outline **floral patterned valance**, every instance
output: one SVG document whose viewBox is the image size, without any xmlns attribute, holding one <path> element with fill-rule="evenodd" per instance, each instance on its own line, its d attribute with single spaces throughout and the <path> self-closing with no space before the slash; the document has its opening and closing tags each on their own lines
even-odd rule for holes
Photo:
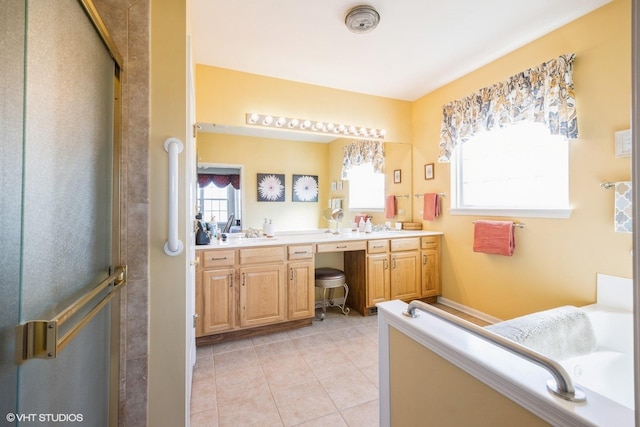
<svg viewBox="0 0 640 427">
<path fill-rule="evenodd" d="M 448 162 L 455 146 L 463 142 L 478 132 L 489 130 L 495 127 L 502 127 L 525 120 L 545 124 L 552 135 L 561 135 L 567 138 L 577 138 L 578 133 L 572 73 L 575 54 L 566 54 L 535 67 L 519 73 L 504 81 L 483 89 L 467 97 L 450 103 L 443 106 L 443 119 L 441 127 L 439 162 Z"/>
<path fill-rule="evenodd" d="M 363 140 L 351 143 L 344 146 L 344 154 L 342 172 L 342 179 L 347 179 L 347 171 L 353 166 L 369 163 L 373 165 L 374 172 L 384 173 L 385 162 L 384 155 L 384 146 L 382 141 L 377 141 Z"/>
<path fill-rule="evenodd" d="M 219 188 L 224 188 L 231 184 L 234 189 L 239 190 L 240 188 L 240 175 L 236 174 L 223 175 L 219 174 L 204 174 L 200 173 L 198 176 L 198 185 L 200 188 L 204 188 L 212 183 Z"/>
</svg>

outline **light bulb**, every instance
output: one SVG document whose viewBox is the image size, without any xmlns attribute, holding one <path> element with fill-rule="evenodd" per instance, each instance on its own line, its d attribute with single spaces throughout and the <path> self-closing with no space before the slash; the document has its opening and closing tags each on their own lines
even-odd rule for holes
<svg viewBox="0 0 640 427">
<path fill-rule="evenodd" d="M 291 120 L 288 125 L 289 128 L 294 128 L 298 126 L 299 122 L 297 119 L 291 119 Z"/>
<path fill-rule="evenodd" d="M 283 117 L 279 117 L 275 124 L 277 127 L 281 127 L 286 123 L 286 119 Z"/>
<path fill-rule="evenodd" d="M 266 116 L 264 119 L 263 123 L 265 126 L 269 126 L 273 122 L 273 118 L 270 116 Z"/>
<path fill-rule="evenodd" d="M 249 118 L 249 123 L 252 124 L 256 124 L 259 119 L 259 115 L 255 113 L 252 113 Z"/>
<path fill-rule="evenodd" d="M 333 123 L 328 123 L 326 126 L 327 131 L 332 132 L 333 132 L 335 127 Z"/>
<path fill-rule="evenodd" d="M 309 120 L 305 120 L 300 126 L 301 129 L 305 129 L 311 126 L 311 122 Z"/>
<path fill-rule="evenodd" d="M 356 134 L 356 128 L 353 126 L 349 126 L 348 131 L 349 134 Z"/>
</svg>

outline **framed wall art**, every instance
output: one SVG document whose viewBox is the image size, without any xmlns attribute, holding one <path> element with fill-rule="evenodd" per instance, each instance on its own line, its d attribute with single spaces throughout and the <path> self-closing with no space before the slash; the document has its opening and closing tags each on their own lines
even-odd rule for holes
<svg viewBox="0 0 640 427">
<path fill-rule="evenodd" d="M 434 163 L 428 163 L 430 164 L 425 164 L 425 180 L 429 180 L 434 179 Z"/>
<path fill-rule="evenodd" d="M 285 174 L 279 174 L 257 173 L 257 202 L 285 202 Z"/>
<path fill-rule="evenodd" d="M 394 183 L 396 184 L 401 183 L 401 171 L 399 168 L 398 170 L 394 170 Z"/>
<path fill-rule="evenodd" d="M 295 202 L 318 202 L 318 175 L 299 175 L 293 174 L 292 185 L 293 189 L 292 200 Z"/>
</svg>

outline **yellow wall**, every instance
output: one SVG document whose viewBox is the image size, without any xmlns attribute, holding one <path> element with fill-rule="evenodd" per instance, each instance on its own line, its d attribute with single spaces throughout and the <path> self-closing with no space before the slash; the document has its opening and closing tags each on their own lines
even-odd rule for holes
<svg viewBox="0 0 640 427">
<path fill-rule="evenodd" d="M 200 132 L 197 139 L 198 149 L 198 161 L 204 163 L 244 164 L 244 181 L 242 187 L 244 192 L 245 214 L 241 228 L 261 228 L 264 218 L 273 219 L 276 230 L 306 230 L 327 227 L 326 221 L 321 218 L 322 210 L 329 206 L 328 157 L 328 144 L 293 141 L 208 133 Z M 257 202 L 257 173 L 285 174 L 285 202 Z M 314 175 L 318 176 L 319 189 L 318 202 L 292 202 L 292 174 Z"/>
<path fill-rule="evenodd" d="M 262 76 L 202 65 L 196 67 L 196 117 L 198 122 L 214 123 L 231 126 L 245 126 L 245 113 L 257 113 L 342 123 L 349 125 L 382 128 L 387 130 L 386 140 L 390 141 L 409 142 L 411 135 L 411 106 L 409 102 L 367 95 Z"/>
<path fill-rule="evenodd" d="M 472 252 L 473 216 L 453 216 L 448 213 L 450 199 L 443 198 L 443 215 L 434 222 L 424 222 L 424 228 L 444 232 L 442 259 L 443 297 L 499 318 L 507 318 L 564 304 L 583 305 L 594 301 L 596 272 L 631 277 L 631 236 L 613 232 L 613 191 L 599 188 L 600 182 L 630 179 L 630 159 L 614 157 L 614 131 L 629 129 L 631 93 L 630 60 L 631 53 L 630 0 L 615 0 L 609 4 L 411 103 L 342 91 L 199 65 L 196 71 L 197 121 L 243 126 L 247 111 L 382 127 L 388 130 L 388 141 L 409 142 L 413 145 L 413 164 L 408 166 L 402 156 L 397 159 L 403 172 L 403 183 L 411 178 L 410 193 L 450 192 L 449 165 L 435 163 L 435 180 L 424 181 L 424 164 L 437 162 L 442 105 L 564 53 L 576 53 L 574 76 L 580 138 L 571 142 L 570 163 L 570 197 L 574 211 L 569 219 L 510 218 L 526 223 L 526 228 L 516 230 L 516 252 L 512 258 L 479 254 Z M 347 182 L 342 193 L 331 193 L 328 184 L 340 177 L 342 147 L 350 140 L 340 139 L 328 145 L 328 152 L 322 154 L 329 162 L 328 169 L 322 169 L 320 180 L 322 194 L 318 209 L 325 207 L 329 197 L 347 196 Z M 277 171 L 270 150 L 254 161 L 228 160 L 219 149 L 214 160 L 207 158 L 202 161 L 251 164 L 252 171 Z M 406 204 L 412 212 L 393 220 L 421 220 L 421 198 Z M 391 183 L 395 163 L 387 166 L 387 186 L 390 194 L 404 194 L 404 188 Z M 200 133 L 198 144 L 201 155 L 208 151 L 204 146 L 210 138 Z M 266 215 L 259 211 L 249 225 L 258 225 Z M 382 213 L 374 213 L 374 223 L 386 221 Z M 296 170 L 286 165 L 287 180 Z M 256 174 L 247 173 L 247 182 L 251 184 Z M 286 162 L 307 162 L 304 156 Z M 249 159 L 255 153 L 243 152 L 243 159 Z M 291 197 L 289 180 L 287 200 Z M 400 198 L 399 208 L 406 202 Z M 249 195 L 247 202 L 256 200 Z"/>
<path fill-rule="evenodd" d="M 387 195 L 403 196 L 408 195 L 410 197 L 397 197 L 397 215 L 391 219 L 387 219 L 383 211 L 371 211 L 359 212 L 347 210 L 348 203 L 349 181 L 343 181 L 343 190 L 330 193 L 331 197 L 344 199 L 345 214 L 344 227 L 349 227 L 349 222 L 354 219 L 356 214 L 363 213 L 371 215 L 373 224 L 382 224 L 386 222 L 392 223 L 406 221 L 411 221 L 413 200 L 412 195 L 412 146 L 407 143 L 394 143 L 388 142 L 384 144 L 385 160 L 385 191 Z M 330 181 L 339 181 L 341 177 L 342 165 L 344 153 L 344 147 L 354 141 L 349 139 L 339 139 L 332 142 L 329 149 L 329 167 Z M 401 170 L 401 183 L 394 183 L 393 175 L 394 170 Z"/>
<path fill-rule="evenodd" d="M 136 215 L 148 214 L 150 219 L 150 237 L 148 253 L 129 254 L 134 257 L 149 256 L 149 316 L 148 401 L 147 426 L 175 426 L 186 425 L 186 352 L 188 348 L 186 334 L 187 284 L 187 249 L 177 256 L 167 256 L 162 249 L 167 238 L 168 174 L 168 159 L 163 142 L 170 137 L 175 137 L 187 144 L 187 53 L 186 49 L 187 19 L 187 1 L 160 0 L 151 2 L 151 38 L 150 79 L 151 107 L 149 145 L 149 212 L 140 211 L 141 207 L 132 202 L 130 206 L 133 221 Z M 179 229 L 179 238 L 186 246 L 187 211 L 180 209 L 178 222 L 185 225 Z M 186 173 L 181 174 L 179 186 L 179 206 L 187 206 L 185 185 Z M 186 150 L 179 157 L 179 171 L 186 171 Z M 145 375 L 145 371 L 126 375 Z"/>
<path fill-rule="evenodd" d="M 330 183 L 340 181 L 344 145 L 354 140 L 342 138 L 329 143 L 317 143 L 199 132 L 198 137 L 198 163 L 219 163 L 244 165 L 244 180 L 242 187 L 244 192 L 245 214 L 242 224 L 243 229 L 251 228 L 261 228 L 264 218 L 273 219 L 277 230 L 306 230 L 329 227 L 327 221 L 322 218 L 322 211 L 329 206 L 329 198 L 342 198 L 345 211 L 345 218 L 340 227 L 348 227 L 357 212 L 347 210 L 348 202 L 348 181 L 343 181 L 343 190 L 332 191 Z M 412 166 L 411 146 L 407 143 L 385 143 L 386 166 L 386 186 L 388 194 L 411 196 Z M 285 202 L 257 202 L 257 173 L 285 174 Z M 292 174 L 302 174 L 317 175 L 319 182 L 319 193 L 318 202 L 292 202 Z M 404 212 L 389 220 L 385 218 L 384 212 L 366 212 L 372 214 L 374 224 L 411 220 L 413 198 L 399 197 L 396 207 Z M 393 171 L 397 169 L 401 170 L 401 183 L 393 183 Z"/>
<path fill-rule="evenodd" d="M 444 214 L 434 223 L 425 222 L 425 228 L 444 231 L 444 246 L 442 256 L 443 297 L 500 318 L 507 318 L 563 304 L 581 305 L 595 301 L 595 277 L 597 272 L 628 277 L 632 276 L 631 235 L 613 232 L 613 190 L 603 190 L 598 186 L 603 181 L 630 180 L 630 158 L 614 158 L 614 132 L 630 128 L 631 64 L 630 0 L 616 0 L 611 3 L 466 76 L 419 99 L 413 104 L 414 189 L 417 193 L 429 191 L 450 191 L 450 169 L 448 164 L 435 164 L 435 181 L 425 181 L 418 172 L 424 164 L 437 161 L 442 105 L 564 53 L 575 52 L 574 78 L 580 138 L 570 143 L 570 202 L 574 209 L 570 219 L 510 218 L 526 223 L 526 228 L 516 230 L 516 248 L 514 257 L 502 257 L 472 252 L 473 221 L 477 217 L 449 215 L 450 199 L 444 198 Z M 414 206 L 414 218 L 418 218 L 420 205 Z"/>
</svg>

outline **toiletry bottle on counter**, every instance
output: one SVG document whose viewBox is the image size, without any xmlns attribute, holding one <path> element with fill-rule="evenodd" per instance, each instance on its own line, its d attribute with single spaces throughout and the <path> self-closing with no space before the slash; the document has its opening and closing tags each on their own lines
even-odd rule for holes
<svg viewBox="0 0 640 427">
<path fill-rule="evenodd" d="M 364 232 L 365 230 L 365 222 L 363 218 L 361 217 L 358 225 L 358 229 L 360 232 Z"/>
<path fill-rule="evenodd" d="M 271 219 L 270 219 L 268 224 L 265 224 L 265 233 L 267 237 L 273 237 L 274 235 L 274 224 L 273 224 Z"/>
<path fill-rule="evenodd" d="M 364 231 L 367 233 L 371 233 L 372 231 L 372 226 L 370 218 L 367 218 L 367 220 L 365 224 Z"/>
</svg>

